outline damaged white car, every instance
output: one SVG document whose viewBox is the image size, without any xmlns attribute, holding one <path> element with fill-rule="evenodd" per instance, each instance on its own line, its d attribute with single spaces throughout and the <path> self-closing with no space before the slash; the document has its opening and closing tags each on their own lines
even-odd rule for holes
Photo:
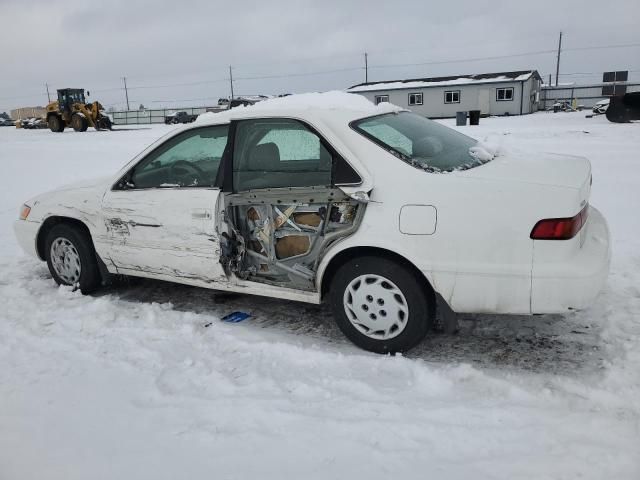
<svg viewBox="0 0 640 480">
<path fill-rule="evenodd" d="M 338 326 L 357 346 L 376 352 L 404 351 L 418 344 L 432 326 L 437 302 L 455 311 L 524 314 L 562 312 L 589 306 L 607 278 L 609 259 L 609 232 L 603 216 L 589 204 L 592 168 L 585 158 L 544 155 L 494 157 L 471 138 L 422 117 L 386 104 L 375 106 L 348 93 L 339 98 L 340 108 L 323 104 L 321 93 L 308 104 L 295 96 L 264 102 L 256 106 L 203 116 L 196 124 L 172 132 L 141 153 L 112 178 L 64 188 L 32 199 L 25 204 L 14 229 L 24 250 L 47 262 L 54 281 L 92 292 L 113 274 L 145 277 L 209 288 L 313 303 L 330 302 Z"/>
</svg>

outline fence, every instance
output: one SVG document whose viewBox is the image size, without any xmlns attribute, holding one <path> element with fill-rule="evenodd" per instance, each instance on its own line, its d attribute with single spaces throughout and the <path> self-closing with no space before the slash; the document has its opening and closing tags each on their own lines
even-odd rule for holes
<svg viewBox="0 0 640 480">
<path fill-rule="evenodd" d="M 221 108 L 217 106 L 207 107 L 201 107 L 178 108 L 164 109 L 150 109 L 109 112 L 115 125 L 144 124 L 155 124 L 164 123 L 166 116 L 179 111 L 183 111 L 193 115 L 198 115 L 207 111 L 217 111 Z"/>
<path fill-rule="evenodd" d="M 610 97 L 610 95 L 606 95 L 611 88 L 613 84 L 599 83 L 598 84 L 582 85 L 569 85 L 547 86 L 542 87 L 541 97 L 538 109 L 545 110 L 553 108 L 553 103 L 566 101 L 571 103 L 574 98 L 578 105 L 582 105 L 586 108 L 590 108 L 599 101 Z M 626 92 L 635 92 L 640 91 L 640 83 L 621 82 L 616 84 L 616 92 L 621 87 L 626 86 Z"/>
</svg>

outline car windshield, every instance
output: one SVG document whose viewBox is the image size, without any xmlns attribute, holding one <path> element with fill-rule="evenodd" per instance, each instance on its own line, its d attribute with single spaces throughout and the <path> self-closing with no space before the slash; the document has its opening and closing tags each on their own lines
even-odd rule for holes
<svg viewBox="0 0 640 480">
<path fill-rule="evenodd" d="M 452 129 L 413 113 L 407 112 L 397 112 L 366 118 L 352 123 L 354 129 L 398 157 L 417 167 L 421 168 L 429 172 L 439 173 L 470 169 L 490 161 L 493 156 L 477 146 L 477 141 Z"/>
</svg>

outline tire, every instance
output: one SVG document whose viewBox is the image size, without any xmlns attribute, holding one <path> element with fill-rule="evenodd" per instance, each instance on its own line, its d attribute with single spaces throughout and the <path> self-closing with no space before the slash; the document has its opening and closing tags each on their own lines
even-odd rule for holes
<svg viewBox="0 0 640 480">
<path fill-rule="evenodd" d="M 47 122 L 49 129 L 53 132 L 59 133 L 64 131 L 65 126 L 63 121 L 61 117 L 59 115 L 53 114 L 48 117 Z"/>
<path fill-rule="evenodd" d="M 430 330 L 435 316 L 435 298 L 433 292 L 415 272 L 395 261 L 382 257 L 365 256 L 353 259 L 340 266 L 332 280 L 330 294 L 330 301 L 336 323 L 340 329 L 355 345 L 372 352 L 384 354 L 407 351 L 420 343 Z M 373 330 L 379 326 L 381 330 Z"/>
<path fill-rule="evenodd" d="M 45 254 L 48 267 L 53 279 L 60 285 L 71 285 L 79 287 L 83 294 L 87 294 L 96 290 L 101 285 L 101 278 L 96 255 L 90 236 L 79 228 L 68 224 L 57 224 L 48 232 L 45 243 Z M 56 251 L 63 255 L 53 259 Z"/>
<path fill-rule="evenodd" d="M 86 118 L 82 115 L 76 113 L 72 115 L 71 120 L 71 124 L 73 128 L 76 132 L 83 132 L 87 130 L 88 126 L 88 122 Z"/>
</svg>

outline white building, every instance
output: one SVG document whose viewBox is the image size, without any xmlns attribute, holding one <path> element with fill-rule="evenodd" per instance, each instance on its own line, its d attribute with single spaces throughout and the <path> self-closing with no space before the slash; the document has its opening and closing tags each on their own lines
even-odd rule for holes
<svg viewBox="0 0 640 480">
<path fill-rule="evenodd" d="M 374 103 L 389 102 L 430 118 L 439 118 L 454 117 L 458 111 L 480 110 L 482 115 L 518 115 L 532 113 L 538 109 L 542 79 L 536 70 L 520 71 L 441 77 L 363 83 L 349 88 L 348 92 L 363 95 Z"/>
</svg>

